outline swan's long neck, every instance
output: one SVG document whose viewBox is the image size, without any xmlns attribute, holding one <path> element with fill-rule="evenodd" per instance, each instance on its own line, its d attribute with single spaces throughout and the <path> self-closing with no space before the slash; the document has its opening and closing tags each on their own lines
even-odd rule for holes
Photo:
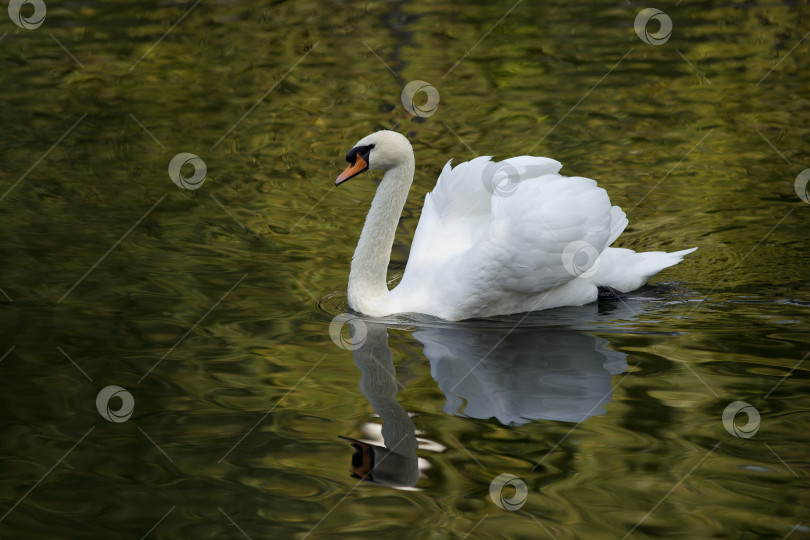
<svg viewBox="0 0 810 540">
<path fill-rule="evenodd" d="M 387 305 L 389 292 L 387 286 L 387 271 L 394 239 L 400 216 L 413 180 L 414 164 L 412 153 L 409 159 L 386 172 L 374 197 L 352 260 L 348 286 L 348 298 L 350 306 L 354 309 L 371 316 L 382 316 L 390 314 Z"/>
</svg>

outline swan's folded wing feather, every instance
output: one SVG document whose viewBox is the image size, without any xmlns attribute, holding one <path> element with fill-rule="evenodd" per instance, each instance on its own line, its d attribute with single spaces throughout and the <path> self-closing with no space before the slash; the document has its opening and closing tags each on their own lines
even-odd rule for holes
<svg viewBox="0 0 810 540">
<path fill-rule="evenodd" d="M 432 192 L 428 194 L 432 201 L 437 214 L 444 220 L 452 219 L 453 217 L 473 213 L 488 212 L 488 194 L 480 181 L 476 181 L 490 161 L 490 156 L 482 156 L 451 168 L 451 161 L 447 162 L 440 175 L 436 185 Z"/>
<path fill-rule="evenodd" d="M 415 305 L 424 306 L 441 297 L 441 305 L 435 311 L 450 310 L 446 316 L 512 301 L 517 302 L 569 282 L 577 276 L 563 265 L 563 251 L 574 242 L 586 243 L 597 255 L 604 250 L 611 236 L 613 217 L 608 195 L 591 179 L 556 175 L 561 165 L 554 160 L 522 156 L 494 164 L 487 158 L 479 158 L 452 168 L 447 164 L 433 192 L 427 195 L 420 220 L 413 241 L 408 263 L 397 293 Z M 492 177 L 492 165 L 498 166 L 497 174 L 504 170 L 503 163 L 508 163 L 509 182 L 494 190 L 483 180 Z M 622 225 L 616 213 L 616 229 Z M 402 305 L 405 310 L 417 309 L 409 305 Z"/>
<path fill-rule="evenodd" d="M 421 217 L 413 241 L 408 265 L 425 268 L 435 266 L 470 249 L 480 238 L 490 224 L 492 211 L 493 183 L 503 182 L 505 177 L 518 183 L 558 172 L 562 166 L 558 161 L 545 157 L 522 156 L 512 158 L 499 162 L 492 162 L 490 156 L 481 156 L 452 168 L 450 160 L 446 163 L 432 192 L 426 195 Z"/>
<path fill-rule="evenodd" d="M 520 183 L 515 191 L 506 195 L 491 197 L 492 211 L 489 225 L 479 240 L 468 252 L 464 269 L 459 271 L 459 277 L 468 281 L 471 290 L 481 291 L 479 302 L 486 302 L 487 297 L 497 298 L 507 291 L 525 295 L 538 293 L 563 284 L 577 276 L 563 261 L 563 253 L 570 245 L 585 256 L 596 256 L 604 250 L 610 238 L 612 213 L 608 194 L 591 179 L 550 174 Z"/>
<path fill-rule="evenodd" d="M 611 209 L 611 213 L 610 236 L 607 243 L 608 246 L 612 245 L 614 241 L 618 238 L 625 229 L 629 222 L 624 211 L 618 206 L 613 206 Z"/>
</svg>

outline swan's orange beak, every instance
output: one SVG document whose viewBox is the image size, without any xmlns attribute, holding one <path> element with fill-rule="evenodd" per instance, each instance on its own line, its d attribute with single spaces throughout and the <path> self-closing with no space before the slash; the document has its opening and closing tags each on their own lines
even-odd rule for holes
<svg viewBox="0 0 810 540">
<path fill-rule="evenodd" d="M 340 184 L 369 169 L 370 158 L 370 154 L 374 147 L 373 145 L 357 146 L 347 152 L 346 157 L 346 161 L 350 164 L 340 175 L 335 181 L 335 187 Z"/>
<path fill-rule="evenodd" d="M 349 165 L 338 177 L 335 181 L 336 186 L 342 183 L 367 170 L 368 168 L 368 163 L 359 153 L 355 155 L 356 158 L 354 163 Z"/>
</svg>

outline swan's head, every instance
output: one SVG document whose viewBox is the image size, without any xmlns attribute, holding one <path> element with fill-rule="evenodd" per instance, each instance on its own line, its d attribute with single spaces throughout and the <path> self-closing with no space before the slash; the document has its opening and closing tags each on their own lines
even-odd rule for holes
<svg viewBox="0 0 810 540">
<path fill-rule="evenodd" d="M 388 170 L 413 160 L 413 151 L 409 140 L 399 133 L 387 130 L 382 130 L 371 134 L 360 140 L 346 155 L 346 160 L 349 164 L 343 172 L 335 181 L 336 186 L 368 170 Z"/>
</svg>

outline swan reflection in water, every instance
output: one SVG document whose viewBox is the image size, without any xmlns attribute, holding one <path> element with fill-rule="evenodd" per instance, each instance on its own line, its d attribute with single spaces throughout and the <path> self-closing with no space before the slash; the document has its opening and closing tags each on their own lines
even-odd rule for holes
<svg viewBox="0 0 810 540">
<path fill-rule="evenodd" d="M 411 335 L 421 343 L 431 366 L 431 374 L 446 397 L 444 413 L 482 419 L 496 418 L 503 425 L 521 425 L 536 420 L 552 420 L 576 423 L 606 412 L 604 406 L 612 400 L 611 377 L 627 370 L 626 353 L 610 350 L 608 341 L 577 328 L 578 324 L 559 326 L 566 314 L 581 315 L 591 313 L 590 323 L 606 315 L 586 307 L 559 310 L 555 315 L 556 326 L 533 324 L 531 328 L 501 324 L 495 327 L 475 323 L 422 326 Z M 382 444 L 359 440 L 342 437 L 350 442 L 355 449 L 350 470 L 354 477 L 394 487 L 414 486 L 419 478 L 418 444 L 413 420 L 395 398 L 398 391 L 392 351 L 388 345 L 387 329 L 394 324 L 357 317 L 348 322 L 354 342 L 353 358 L 361 373 L 360 389 L 382 420 Z M 632 316 L 642 310 L 647 302 L 634 301 L 614 308 L 608 315 L 615 321 L 617 314 Z M 616 331 L 616 324 L 612 323 L 610 329 Z M 376 436 L 369 430 L 368 437 Z"/>
</svg>

